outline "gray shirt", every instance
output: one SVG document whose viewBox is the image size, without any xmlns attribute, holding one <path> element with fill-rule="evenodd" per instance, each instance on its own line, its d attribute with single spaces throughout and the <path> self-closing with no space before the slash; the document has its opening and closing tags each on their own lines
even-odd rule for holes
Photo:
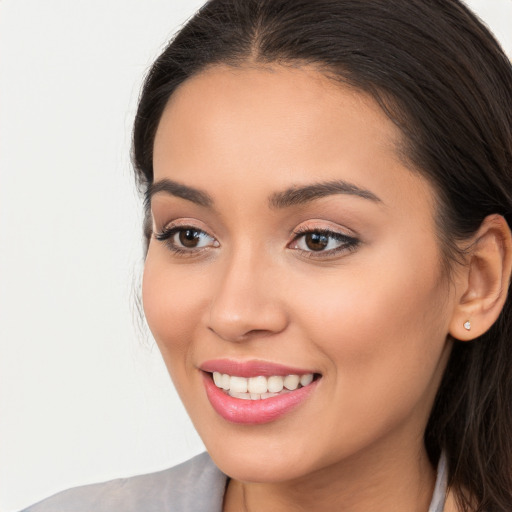
<svg viewBox="0 0 512 512">
<path fill-rule="evenodd" d="M 159 472 L 84 486 L 62 492 L 26 509 L 22 512 L 221 512 L 227 477 L 215 465 L 207 453 L 203 453 L 173 468 Z M 434 493 L 428 512 L 443 512 L 447 481 L 445 457 L 441 457 Z"/>
</svg>

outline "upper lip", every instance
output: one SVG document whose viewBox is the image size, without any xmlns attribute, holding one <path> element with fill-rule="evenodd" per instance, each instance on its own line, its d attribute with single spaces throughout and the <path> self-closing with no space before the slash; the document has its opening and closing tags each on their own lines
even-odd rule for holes
<svg viewBox="0 0 512 512">
<path fill-rule="evenodd" d="M 233 376 L 238 376 L 247 378 L 259 376 L 272 376 L 301 375 L 317 373 L 310 369 L 304 369 L 261 360 L 238 361 L 229 359 L 217 359 L 205 361 L 198 367 L 203 371 L 211 373 L 216 372 Z"/>
</svg>

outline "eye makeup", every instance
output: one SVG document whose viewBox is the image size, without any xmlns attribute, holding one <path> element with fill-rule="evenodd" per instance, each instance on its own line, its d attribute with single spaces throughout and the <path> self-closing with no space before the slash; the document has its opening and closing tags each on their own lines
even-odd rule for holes
<svg viewBox="0 0 512 512">
<path fill-rule="evenodd" d="M 210 248 L 215 248 L 220 246 L 219 242 L 205 231 L 194 226 L 186 225 L 176 225 L 165 228 L 159 232 L 154 234 L 155 239 L 161 242 L 165 243 L 166 247 L 174 253 L 178 255 L 189 255 L 196 254 Z"/>
<path fill-rule="evenodd" d="M 302 226 L 293 231 L 293 240 L 287 245 L 288 249 L 296 250 L 306 257 L 315 259 L 330 258 L 356 249 L 360 243 L 359 239 L 331 229 Z M 204 230 L 190 224 L 184 225 L 172 224 L 153 235 L 156 240 L 164 243 L 171 252 L 179 256 L 186 256 L 197 255 L 206 250 L 220 247 L 220 243 L 211 235 Z"/>
<path fill-rule="evenodd" d="M 288 247 L 299 251 L 307 257 L 314 258 L 331 257 L 341 253 L 355 250 L 361 242 L 356 238 L 333 230 L 321 228 L 317 228 L 299 227 L 294 233 L 294 238 Z"/>
</svg>

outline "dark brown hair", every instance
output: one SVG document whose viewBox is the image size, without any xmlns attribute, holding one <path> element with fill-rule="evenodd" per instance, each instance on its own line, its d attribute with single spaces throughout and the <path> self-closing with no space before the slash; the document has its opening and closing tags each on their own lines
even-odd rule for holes
<svg viewBox="0 0 512 512">
<path fill-rule="evenodd" d="M 457 259 L 456 243 L 475 233 L 487 215 L 495 213 L 503 215 L 510 226 L 512 222 L 512 71 L 510 62 L 485 26 L 459 0 L 211 0 L 184 26 L 152 66 L 143 87 L 133 132 L 133 159 L 139 183 L 144 191 L 153 181 L 152 153 L 155 133 L 165 105 L 176 88 L 190 77 L 215 64 L 239 66 L 245 63 L 312 65 L 328 76 L 371 94 L 401 130 L 404 137 L 404 154 L 415 169 L 428 179 L 437 190 L 439 235 L 447 261 Z M 469 344 L 456 341 L 425 432 L 425 444 L 433 464 L 445 453 L 448 461 L 450 486 L 454 489 L 462 509 L 480 512 L 510 512 L 512 508 L 512 302 L 509 296 L 500 317 L 488 332 Z M 146 241 L 152 235 L 146 222 Z"/>
</svg>

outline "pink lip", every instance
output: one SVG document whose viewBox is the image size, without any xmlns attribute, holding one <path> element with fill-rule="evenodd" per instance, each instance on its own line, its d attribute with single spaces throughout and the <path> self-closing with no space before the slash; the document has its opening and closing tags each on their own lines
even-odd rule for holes
<svg viewBox="0 0 512 512">
<path fill-rule="evenodd" d="M 316 388 L 319 381 L 315 380 L 309 385 L 287 393 L 270 398 L 257 400 L 245 400 L 232 397 L 227 394 L 222 390 L 216 387 L 210 374 L 203 372 L 203 379 L 208 399 L 214 410 L 224 419 L 233 423 L 248 425 L 257 425 L 271 422 L 290 412 L 302 404 Z"/>
<path fill-rule="evenodd" d="M 238 376 L 247 378 L 259 376 L 269 376 L 276 375 L 280 376 L 293 375 L 303 375 L 316 372 L 310 369 L 301 369 L 264 361 L 256 360 L 247 361 L 243 362 L 226 359 L 206 361 L 200 365 L 200 369 L 206 372 L 217 372 L 234 376 Z"/>
</svg>

